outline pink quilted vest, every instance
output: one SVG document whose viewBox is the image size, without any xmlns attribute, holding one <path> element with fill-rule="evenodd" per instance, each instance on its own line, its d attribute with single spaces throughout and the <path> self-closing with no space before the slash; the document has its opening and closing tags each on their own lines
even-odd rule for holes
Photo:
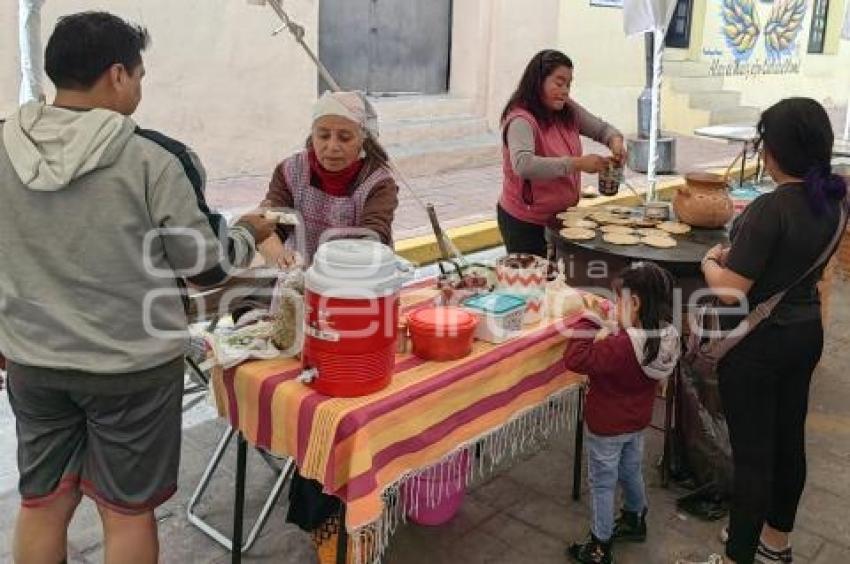
<svg viewBox="0 0 850 564">
<path fill-rule="evenodd" d="M 546 225 L 552 216 L 578 203 L 580 195 L 581 172 L 575 171 L 564 177 L 542 180 L 525 181 L 515 173 L 511 164 L 510 151 L 505 141 L 503 147 L 503 166 L 504 178 L 500 204 L 503 209 L 512 216 L 523 221 L 539 225 Z M 507 132 L 508 127 L 514 119 L 523 118 L 531 124 L 534 131 L 536 156 L 544 157 L 580 157 L 582 153 L 582 146 L 577 125 L 567 126 L 557 123 L 544 130 L 530 112 L 516 107 L 508 116 L 502 125 L 503 132 Z"/>
<path fill-rule="evenodd" d="M 331 195 L 311 185 L 309 159 L 307 151 L 302 151 L 284 161 L 284 176 L 293 196 L 294 208 L 301 213 L 304 224 L 306 241 L 304 241 L 305 261 L 310 264 L 320 242 L 322 234 L 327 230 L 355 227 L 360 226 L 366 201 L 375 186 L 392 177 L 383 167 L 377 169 L 358 185 L 349 196 L 339 197 Z M 295 249 L 294 235 L 286 240 L 287 247 Z"/>
</svg>

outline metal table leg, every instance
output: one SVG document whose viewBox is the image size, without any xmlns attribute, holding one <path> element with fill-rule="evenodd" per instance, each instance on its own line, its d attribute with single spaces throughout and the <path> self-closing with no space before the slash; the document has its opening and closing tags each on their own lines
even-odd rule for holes
<svg viewBox="0 0 850 564">
<path fill-rule="evenodd" d="M 575 501 L 579 501 L 581 492 L 583 453 L 583 440 L 584 436 L 583 413 L 583 407 L 585 391 L 584 385 L 579 389 L 579 395 L 577 403 L 575 426 L 574 461 L 573 489 L 572 496 Z"/>
<path fill-rule="evenodd" d="M 672 452 L 673 428 L 675 399 L 677 391 L 677 383 L 679 372 L 679 366 L 677 365 L 672 374 L 669 380 L 666 393 L 665 402 L 664 442 L 661 469 L 661 486 L 666 489 L 669 485 Z"/>
<path fill-rule="evenodd" d="M 214 452 L 213 456 L 205 470 L 188 504 L 187 515 L 189 522 L 228 550 L 233 551 L 233 540 L 202 519 L 195 511 L 197 505 L 206 491 L 213 476 L 219 465 L 228 446 L 236 431 L 229 427 L 222 436 Z M 292 476 L 294 469 L 294 462 L 290 459 L 286 459 L 282 468 L 278 468 L 271 458 L 264 451 L 259 451 L 270 467 L 280 474 L 277 478 L 264 505 L 247 537 L 242 545 L 241 552 L 246 552 L 253 546 L 266 523 L 275 504 L 278 500 L 286 483 Z"/>
<path fill-rule="evenodd" d="M 233 537 L 231 553 L 231 560 L 232 564 L 241 564 L 242 552 L 242 541 L 244 509 L 245 485 L 245 480 L 247 461 L 247 442 L 242 434 L 238 432 L 237 441 L 237 456 L 235 488 L 233 532 Z"/>
<path fill-rule="evenodd" d="M 745 172 L 746 170 L 746 165 L 748 156 L 749 142 L 745 141 L 743 150 L 741 166 L 741 170 L 739 182 L 739 188 L 743 188 Z"/>
<path fill-rule="evenodd" d="M 337 551 L 336 564 L 347 564 L 348 556 L 348 542 L 349 538 L 346 526 L 346 504 L 342 502 L 340 512 L 340 520 L 337 547 Z"/>
</svg>

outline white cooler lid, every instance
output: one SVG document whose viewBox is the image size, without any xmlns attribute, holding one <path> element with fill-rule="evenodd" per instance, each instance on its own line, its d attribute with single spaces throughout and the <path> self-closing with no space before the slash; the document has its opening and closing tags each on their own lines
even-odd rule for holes
<svg viewBox="0 0 850 564">
<path fill-rule="evenodd" d="M 308 290 L 330 297 L 368 297 L 372 295 L 379 297 L 394 293 L 400 289 L 403 279 L 399 260 L 390 247 L 375 241 L 359 239 L 339 239 L 322 244 L 314 255 L 313 262 L 306 275 L 306 285 Z"/>
</svg>

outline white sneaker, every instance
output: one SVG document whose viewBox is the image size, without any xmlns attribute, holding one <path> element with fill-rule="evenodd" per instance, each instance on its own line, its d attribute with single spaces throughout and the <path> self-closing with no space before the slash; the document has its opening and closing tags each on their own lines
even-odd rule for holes
<svg viewBox="0 0 850 564">
<path fill-rule="evenodd" d="M 776 550 L 769 547 L 760 538 L 755 561 L 764 564 L 793 564 L 793 556 L 792 549 L 790 545 L 784 549 L 780 550 Z M 728 543 L 729 539 L 729 526 L 727 525 L 720 530 L 719 539 L 724 545 Z"/>
<path fill-rule="evenodd" d="M 675 564 L 724 564 L 725 560 L 721 555 L 717 554 L 711 554 L 706 561 L 692 561 L 681 559 L 677 560 Z"/>
<path fill-rule="evenodd" d="M 793 557 L 792 550 L 790 545 L 784 549 L 777 551 L 767 546 L 764 542 L 760 540 L 755 559 L 755 561 L 764 564 L 793 564 Z"/>
</svg>

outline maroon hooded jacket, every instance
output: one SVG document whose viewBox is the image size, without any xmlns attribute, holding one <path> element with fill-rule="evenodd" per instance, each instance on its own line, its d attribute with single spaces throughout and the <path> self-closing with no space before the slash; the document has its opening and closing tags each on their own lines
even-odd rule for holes
<svg viewBox="0 0 850 564">
<path fill-rule="evenodd" d="M 573 329 L 565 355 L 566 369 L 587 376 L 589 381 L 585 409 L 585 423 L 592 434 L 603 436 L 613 436 L 641 431 L 650 424 L 657 385 L 671 374 L 679 358 L 680 346 L 678 333 L 673 326 L 668 325 L 661 329 L 661 343 L 658 357 L 646 366 L 642 365 L 646 333 L 640 329 L 619 327 L 611 334 L 598 341 L 594 340 L 602 326 L 601 320 L 587 314 L 569 325 Z"/>
</svg>

